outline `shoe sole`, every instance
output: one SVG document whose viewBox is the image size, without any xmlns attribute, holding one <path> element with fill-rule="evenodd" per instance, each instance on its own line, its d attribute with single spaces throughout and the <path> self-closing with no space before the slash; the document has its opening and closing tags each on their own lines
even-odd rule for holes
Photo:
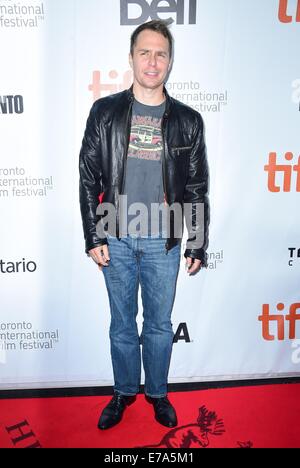
<svg viewBox="0 0 300 468">
<path fill-rule="evenodd" d="M 178 426 L 178 422 L 174 423 L 167 424 L 162 422 L 163 421 L 160 421 L 155 415 L 155 420 L 160 424 L 164 426 L 164 427 L 173 428 Z"/>
</svg>

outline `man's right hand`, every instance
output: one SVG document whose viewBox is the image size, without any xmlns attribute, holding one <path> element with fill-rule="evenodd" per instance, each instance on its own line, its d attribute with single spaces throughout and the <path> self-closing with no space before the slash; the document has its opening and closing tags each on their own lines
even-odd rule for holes
<svg viewBox="0 0 300 468">
<path fill-rule="evenodd" d="M 108 266 L 109 264 L 110 257 L 109 256 L 109 252 L 108 245 L 102 245 L 104 246 L 99 246 L 89 251 L 89 254 L 92 258 L 98 265 L 99 269 L 102 271 L 103 266 Z"/>
</svg>

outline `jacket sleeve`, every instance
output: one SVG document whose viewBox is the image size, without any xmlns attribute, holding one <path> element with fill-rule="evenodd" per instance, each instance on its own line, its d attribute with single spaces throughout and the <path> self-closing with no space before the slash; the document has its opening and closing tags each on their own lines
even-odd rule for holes
<svg viewBox="0 0 300 468">
<path fill-rule="evenodd" d="M 203 120 L 199 113 L 189 162 L 188 177 L 184 192 L 185 214 L 186 225 L 188 233 L 187 247 L 183 256 L 201 260 L 202 266 L 207 267 L 207 255 L 206 251 L 208 246 L 208 231 L 210 219 L 210 211 L 208 194 L 209 188 L 209 171 L 207 159 L 205 139 L 205 132 Z"/>
<path fill-rule="evenodd" d="M 107 239 L 98 237 L 96 228 L 100 217 L 96 212 L 99 202 L 99 197 L 102 185 L 101 174 L 100 139 L 99 124 L 96 117 L 96 103 L 94 103 L 90 111 L 82 143 L 79 159 L 79 175 L 80 173 L 79 186 L 80 206 L 85 242 L 85 251 L 88 255 L 89 250 L 96 247 L 107 243 Z"/>
</svg>

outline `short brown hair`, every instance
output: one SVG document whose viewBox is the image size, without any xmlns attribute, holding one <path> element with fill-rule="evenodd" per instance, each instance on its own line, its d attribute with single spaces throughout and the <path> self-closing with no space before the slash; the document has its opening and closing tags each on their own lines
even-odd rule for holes
<svg viewBox="0 0 300 468">
<path fill-rule="evenodd" d="M 135 45 L 137 41 L 137 38 L 140 33 L 145 30 L 151 30 L 161 34 L 168 39 L 169 45 L 169 51 L 170 59 L 172 58 L 173 48 L 173 41 L 174 43 L 173 37 L 170 31 L 166 22 L 162 20 L 153 20 L 142 24 L 135 29 L 131 36 L 130 49 L 130 53 L 133 57 L 133 50 Z"/>
</svg>

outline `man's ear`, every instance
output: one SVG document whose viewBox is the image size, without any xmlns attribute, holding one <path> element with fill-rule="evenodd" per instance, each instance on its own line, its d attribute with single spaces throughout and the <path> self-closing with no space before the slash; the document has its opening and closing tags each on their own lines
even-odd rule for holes
<svg viewBox="0 0 300 468">
<path fill-rule="evenodd" d="M 131 53 L 129 55 L 129 63 L 131 68 L 133 68 L 133 61 Z"/>
</svg>

